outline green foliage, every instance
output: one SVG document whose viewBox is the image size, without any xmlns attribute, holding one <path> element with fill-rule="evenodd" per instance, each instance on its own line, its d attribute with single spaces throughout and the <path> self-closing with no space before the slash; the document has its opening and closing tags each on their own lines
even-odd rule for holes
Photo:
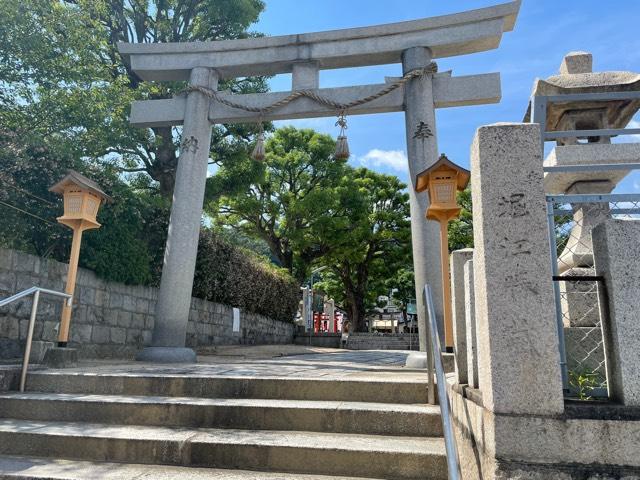
<svg viewBox="0 0 640 480">
<path fill-rule="evenodd" d="M 403 268 L 398 269 L 393 277 L 389 278 L 386 284 L 387 290 L 390 291 L 396 289 L 392 296 L 395 304 L 401 308 L 406 313 L 407 304 L 414 300 L 416 295 L 415 286 L 415 276 L 412 266 L 407 265 Z"/>
<path fill-rule="evenodd" d="M 120 182 L 114 182 L 110 187 L 110 194 L 115 202 L 103 206 L 97 219 L 104 225 L 99 230 L 87 232 L 83 243 L 82 256 L 84 266 L 93 270 L 102 278 L 127 284 L 158 284 L 167 226 L 166 221 L 167 205 L 147 195 L 136 193 L 126 185 Z"/>
<path fill-rule="evenodd" d="M 233 306 L 278 320 L 292 322 L 299 304 L 300 294 L 299 284 L 284 270 L 269 264 L 251 252 L 234 246 L 222 240 L 210 231 L 203 230 L 200 237 L 197 265 L 193 291 L 194 296 L 216 302 Z"/>
<path fill-rule="evenodd" d="M 291 272 L 301 284 L 314 266 L 327 265 L 320 286 L 356 319 L 357 328 L 361 327 L 367 309 L 374 305 L 377 296 L 386 292 L 386 281 L 410 259 L 408 195 L 402 191 L 407 188 L 395 177 L 378 174 L 365 169 L 355 169 L 333 157 L 335 142 L 331 137 L 306 129 L 288 127 L 276 130 L 266 143 L 266 160 L 262 164 L 245 157 L 224 164 L 215 176 L 208 180 L 206 212 L 214 218 L 214 224 L 225 225 L 242 234 L 265 242 L 278 263 Z"/>
<path fill-rule="evenodd" d="M 590 395 L 593 389 L 599 387 L 602 383 L 600 376 L 597 372 L 586 370 L 574 371 L 576 370 L 569 370 L 569 386 L 577 395 L 580 400 L 591 400 L 592 398 Z"/>
<path fill-rule="evenodd" d="M 70 229 L 55 223 L 62 210 L 62 200 L 47 189 L 72 168 L 96 180 L 115 201 L 102 207 L 98 218 L 103 227 L 84 233 L 80 265 L 94 270 L 103 279 L 133 284 L 157 284 L 160 276 L 180 138 L 180 128 L 160 127 L 145 130 L 131 126 L 127 120 L 132 100 L 169 98 L 185 87 L 184 81 L 158 84 L 141 82 L 121 59 L 116 46 L 118 42 L 148 43 L 241 38 L 256 35 L 248 30 L 265 7 L 261 0 L 77 0 L 27 0 L 1 3 L 0 28 L 0 201 L 34 214 L 40 219 L 0 203 L 0 245 L 67 262 L 71 240 Z M 236 262 L 227 270 L 231 280 L 225 280 L 230 293 L 224 298 L 212 298 L 243 306 L 255 301 L 251 308 L 277 313 L 282 319 L 292 319 L 291 305 L 297 305 L 298 288 L 281 272 L 272 270 L 256 257 L 249 260 L 245 251 L 228 245 L 218 250 Z M 236 174 L 227 184 L 245 184 L 239 170 L 248 166 L 251 179 L 261 168 L 247 161 L 246 151 L 256 127 L 244 125 L 214 126 L 210 159 Z M 219 87 L 239 94 L 267 90 L 266 78 L 260 77 L 223 81 Z M 215 266 L 216 257 L 201 257 L 197 269 L 202 286 L 221 281 Z M 264 253 L 264 240 L 234 235 L 233 242 Z M 256 287 L 262 296 L 269 281 L 275 284 L 275 296 L 258 301 Z M 204 281 L 201 264 L 215 274 L 210 282 Z"/>
<path fill-rule="evenodd" d="M 459 217 L 449 223 L 448 236 L 448 243 L 450 251 L 473 247 L 473 223 L 472 212 L 471 191 L 469 186 L 464 191 L 458 192 L 457 196 L 458 204 L 463 206 Z"/>
<path fill-rule="evenodd" d="M 338 202 L 340 194 L 340 181 L 348 170 L 344 162 L 333 158 L 335 142 L 331 137 L 308 129 L 286 127 L 277 130 L 266 142 L 266 160 L 262 163 L 255 162 L 246 155 L 235 158 L 233 162 L 226 162 L 214 176 L 208 180 L 206 212 L 213 218 L 215 224 L 225 225 L 249 237 L 253 237 L 266 243 L 279 264 L 301 281 L 305 278 L 313 261 L 321 257 L 327 250 L 324 233 L 342 213 Z"/>
<path fill-rule="evenodd" d="M 352 331 L 360 331 L 364 326 L 364 318 L 367 310 L 373 307 L 379 295 L 388 293 L 388 279 L 407 264 L 410 258 L 410 239 L 409 198 L 404 185 L 396 177 L 377 173 L 363 168 L 347 170 L 340 183 L 339 203 L 342 214 L 326 226 L 325 234 L 330 248 L 318 263 L 329 267 L 330 271 L 323 275 L 322 287 L 345 308 L 352 323 Z"/>
<path fill-rule="evenodd" d="M 57 155 L 47 143 L 25 132 L 8 131 L 0 126 L 0 203 L 0 214 L 2 218 L 0 225 L 0 245 L 7 248 L 16 248 L 36 255 L 62 258 L 67 251 L 66 245 L 70 244 L 71 237 L 70 230 L 56 222 L 56 218 L 62 211 L 62 199 L 48 191 L 49 187 L 61 178 L 66 169 L 80 166 L 70 157 L 63 154 Z M 29 212 L 36 216 L 32 216 L 23 212 Z"/>
<path fill-rule="evenodd" d="M 168 127 L 141 129 L 130 125 L 127 118 L 132 100 L 170 98 L 185 87 L 184 82 L 143 83 L 122 60 L 117 50 L 117 42 L 148 43 L 241 38 L 256 35 L 247 29 L 257 20 L 264 7 L 262 0 L 73 0 L 22 0 L 18 2 L 3 2 L 0 20 L 0 124 L 8 128 L 29 128 L 37 135 L 55 137 L 73 157 L 112 164 L 122 171 L 151 176 L 162 195 L 170 199 L 173 188 L 181 129 Z M 218 163 L 236 152 L 245 150 L 256 126 L 238 125 L 230 126 L 216 125 L 213 130 L 211 157 Z M 266 78 L 258 77 L 221 82 L 220 88 L 238 92 L 267 91 Z"/>
<path fill-rule="evenodd" d="M 157 281 L 166 234 L 167 204 L 162 199 L 136 191 L 122 181 L 114 169 L 93 167 L 81 161 L 74 161 L 70 155 L 56 151 L 58 145 L 37 139 L 28 133 L 0 133 L 0 160 L 2 167 L 0 178 L 0 211 L 6 221 L 0 222 L 0 244 L 5 247 L 17 249 L 64 262 L 68 261 L 71 238 L 71 230 L 57 223 L 55 219 L 63 213 L 62 198 L 48 191 L 49 187 L 62 178 L 69 169 L 76 169 L 97 181 L 113 198 L 115 202 L 101 206 L 98 219 L 102 225 L 101 229 L 85 231 L 79 265 L 95 270 L 98 275 L 105 279 L 132 284 L 148 284 Z M 33 217 L 24 212 L 32 213 L 40 218 Z M 24 210 L 19 211 L 7 205 Z"/>
</svg>

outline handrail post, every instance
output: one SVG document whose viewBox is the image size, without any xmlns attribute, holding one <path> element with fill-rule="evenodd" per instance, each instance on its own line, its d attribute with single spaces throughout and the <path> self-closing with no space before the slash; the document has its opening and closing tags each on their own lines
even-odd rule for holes
<svg viewBox="0 0 640 480">
<path fill-rule="evenodd" d="M 25 351 L 24 355 L 20 381 L 20 392 L 24 392 L 25 384 L 32 344 L 34 330 L 40 292 L 51 295 L 66 298 L 66 305 L 70 308 L 73 298 L 71 294 L 64 293 L 44 288 L 34 286 L 10 297 L 0 300 L 0 307 L 7 305 L 24 297 L 34 294 L 28 327 L 28 331 L 25 346 Z"/>
<path fill-rule="evenodd" d="M 453 428 L 448 396 L 446 388 L 446 381 L 441 352 L 441 345 L 436 320 L 431 289 L 429 285 L 425 283 L 424 292 L 424 298 L 427 309 L 428 315 L 426 319 L 426 324 L 430 326 L 429 330 L 430 343 L 427 347 L 427 352 L 432 351 L 433 364 L 437 378 L 436 385 L 438 389 L 438 393 L 445 444 L 448 469 L 448 478 L 451 480 L 459 480 L 461 476 L 455 439 Z"/>
<path fill-rule="evenodd" d="M 28 332 L 25 347 L 25 351 L 21 373 L 19 389 L 21 393 L 25 391 L 26 378 L 32 344 L 32 340 L 33 336 L 37 311 L 40 293 L 40 290 L 36 290 L 33 297 L 31 312 L 28 327 Z"/>
<path fill-rule="evenodd" d="M 433 332 L 431 330 L 431 323 L 428 319 L 429 312 L 428 311 L 428 299 L 426 295 L 426 289 L 425 292 L 424 304 L 425 312 L 425 317 L 426 343 L 425 341 L 426 349 L 426 358 L 428 378 L 428 403 L 432 405 L 436 405 L 435 388 L 436 388 L 435 381 L 435 374 L 436 376 L 434 361 L 434 353 L 432 347 L 433 342 L 432 341 Z"/>
</svg>

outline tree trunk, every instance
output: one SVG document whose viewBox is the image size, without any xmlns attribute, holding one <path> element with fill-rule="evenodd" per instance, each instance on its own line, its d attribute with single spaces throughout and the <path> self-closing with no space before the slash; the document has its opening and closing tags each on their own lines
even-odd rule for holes
<svg viewBox="0 0 640 480">
<path fill-rule="evenodd" d="M 148 174 L 155 180 L 159 182 L 160 192 L 163 197 L 171 199 L 173 193 L 178 160 L 175 146 L 173 142 L 171 127 L 156 127 L 153 130 L 159 141 L 155 154 L 155 160 L 147 169 Z"/>
<path fill-rule="evenodd" d="M 350 332 L 360 332 L 364 331 L 364 321 L 366 312 L 364 302 L 364 296 L 359 292 L 348 292 L 346 294 L 345 306 L 349 314 L 349 321 L 351 325 Z"/>
</svg>

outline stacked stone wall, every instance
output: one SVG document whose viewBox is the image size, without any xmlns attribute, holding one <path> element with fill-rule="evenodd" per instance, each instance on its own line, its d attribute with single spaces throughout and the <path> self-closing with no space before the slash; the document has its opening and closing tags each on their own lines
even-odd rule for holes
<svg viewBox="0 0 640 480">
<path fill-rule="evenodd" d="M 158 290 L 153 287 L 125 285 L 100 279 L 90 270 L 80 269 L 78 273 L 70 335 L 70 346 L 78 348 L 81 356 L 85 358 L 130 358 L 144 346 L 150 345 Z M 293 343 L 294 324 L 274 320 L 251 312 L 240 312 L 240 331 L 233 332 L 233 307 L 192 297 L 187 334 L 187 345 L 201 351 L 217 345 L 246 344 L 272 344 Z M 66 279 L 67 265 L 62 263 L 7 249 L 0 249 L 0 298 L 5 298 L 30 287 L 38 286 L 63 292 Z M 26 336 L 32 299 L 24 299 L 0 309 L 0 359 L 20 356 Z M 62 303 L 61 298 L 41 295 L 34 335 L 34 340 L 56 341 Z"/>
</svg>

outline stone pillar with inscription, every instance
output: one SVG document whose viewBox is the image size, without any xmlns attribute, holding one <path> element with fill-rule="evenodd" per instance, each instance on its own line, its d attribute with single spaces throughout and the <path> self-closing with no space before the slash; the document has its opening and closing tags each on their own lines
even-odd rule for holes
<svg viewBox="0 0 640 480">
<path fill-rule="evenodd" d="M 561 414 L 564 407 L 550 259 L 543 178 L 540 126 L 536 124 L 505 124 L 481 126 L 476 133 L 471 150 L 472 193 L 474 209 L 474 273 L 479 380 L 484 406 L 494 413 L 548 415 Z"/>
<path fill-rule="evenodd" d="M 409 185 L 413 262 L 414 266 L 420 351 L 426 353 L 426 323 L 423 293 L 425 282 L 431 286 L 441 339 L 444 339 L 443 320 L 442 283 L 440 261 L 439 224 L 433 221 L 427 221 L 424 217 L 429 205 L 428 192 L 417 193 L 413 185 Z M 409 170 L 410 181 L 415 183 L 416 175 L 426 169 L 438 160 L 432 74 L 427 74 L 411 80 L 405 85 L 405 116 Z M 415 47 L 402 52 L 403 75 L 416 69 L 428 68 L 432 59 L 432 53 L 429 48 Z M 426 355 L 417 352 L 410 355 L 407 365 L 413 367 L 426 367 Z"/>
<path fill-rule="evenodd" d="M 167 362 L 196 362 L 196 356 L 193 350 L 185 347 L 186 333 L 199 237 L 211 138 L 211 126 L 208 118 L 210 101 L 202 92 L 192 91 L 188 94 L 185 112 L 185 118 L 178 164 L 161 280 L 151 345 L 138 354 L 137 359 L 142 361 Z M 190 76 L 190 84 L 215 89 L 219 80 L 216 72 L 208 68 L 197 67 L 192 70 Z"/>
</svg>

